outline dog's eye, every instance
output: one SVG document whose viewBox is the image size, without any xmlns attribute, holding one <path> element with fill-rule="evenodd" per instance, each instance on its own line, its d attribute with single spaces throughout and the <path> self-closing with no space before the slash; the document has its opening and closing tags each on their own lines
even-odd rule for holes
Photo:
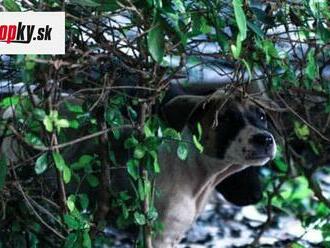
<svg viewBox="0 0 330 248">
<path fill-rule="evenodd" d="M 256 110 L 256 116 L 260 121 L 265 122 L 266 122 L 266 115 L 265 114 L 261 109 L 257 108 L 256 108 L 255 112 Z"/>
<path fill-rule="evenodd" d="M 258 116 L 261 121 L 265 122 L 266 120 L 266 116 L 263 112 L 259 111 L 258 112 Z"/>
</svg>

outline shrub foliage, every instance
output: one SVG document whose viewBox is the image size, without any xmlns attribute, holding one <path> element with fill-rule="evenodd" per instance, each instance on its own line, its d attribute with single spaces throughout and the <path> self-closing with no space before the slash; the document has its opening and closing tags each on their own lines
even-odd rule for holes
<svg viewBox="0 0 330 248">
<path fill-rule="evenodd" d="M 62 56 L 30 55 L 5 57 L 0 63 L 1 79 L 24 83 L 25 91 L 5 96 L 0 101 L 1 109 L 15 108 L 12 118 L 1 118 L 1 143 L 14 136 L 17 142 L 9 145 L 15 148 L 15 161 L 2 155 L 0 159 L 0 247 L 91 247 L 113 242 L 105 234 L 105 216 L 109 215 L 118 226 L 124 227 L 132 224 L 139 227 L 138 247 L 149 247 L 151 235 L 161 230 L 153 200 L 157 193 L 153 183 L 160 170 L 156 151 L 159 145 L 170 138 L 180 143 L 177 154 L 183 160 L 190 154 L 179 133 L 163 125 L 157 116 L 157 107 L 171 81 L 180 79 L 184 81 L 198 67 L 203 66 L 213 69 L 221 77 L 228 75 L 226 89 L 245 89 L 247 85 L 261 80 L 270 98 L 277 102 L 277 106 L 269 110 L 278 135 L 280 150 L 270 169 L 264 171 L 265 195 L 262 207 L 268 214 L 268 221 L 259 227 L 256 241 L 271 224 L 275 213 L 292 213 L 307 227 L 311 226 L 321 229 L 326 242 L 330 240 L 330 227 L 329 223 L 330 203 L 324 193 L 316 175 L 329 172 L 330 150 L 330 82 L 329 69 L 330 13 L 329 4 L 324 0 L 281 1 L 159 0 L 128 0 L 108 1 L 98 0 L 63 0 L 25 1 L 3 0 L 1 8 L 6 11 L 66 11 L 66 54 Z M 124 192 L 113 194 L 109 185 L 110 174 L 117 170 L 126 171 L 135 190 L 134 197 Z M 115 149 L 127 150 L 129 159 L 123 164 Z M 92 153 L 83 153 L 89 146 L 95 147 Z M 125 136 L 123 130 L 132 129 L 131 135 Z M 202 149 L 196 136 L 195 147 Z M 79 100 L 69 101 L 65 94 Z M 200 49 L 208 44 L 214 49 Z M 125 140 L 118 149 L 119 140 Z M 231 68 L 229 73 L 224 67 Z M 111 212 L 114 207 L 118 212 Z"/>
</svg>

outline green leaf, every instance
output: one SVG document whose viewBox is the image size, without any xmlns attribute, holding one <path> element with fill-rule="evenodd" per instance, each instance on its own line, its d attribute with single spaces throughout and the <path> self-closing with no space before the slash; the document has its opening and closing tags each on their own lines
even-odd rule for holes
<svg viewBox="0 0 330 248">
<path fill-rule="evenodd" d="M 156 208 L 152 207 L 150 207 L 148 212 L 147 215 L 148 220 L 153 221 L 155 221 L 158 217 L 158 213 Z"/>
<path fill-rule="evenodd" d="M 129 115 L 132 119 L 132 120 L 136 120 L 138 116 L 137 112 L 130 106 L 127 107 Z"/>
<path fill-rule="evenodd" d="M 79 196 L 80 204 L 82 209 L 87 209 L 89 205 L 89 199 L 87 195 L 85 194 L 80 194 Z"/>
<path fill-rule="evenodd" d="M 149 2 L 154 3 L 157 8 L 162 8 L 163 7 L 163 3 L 162 0 L 146 0 Z M 151 5 L 152 7 L 152 4 Z"/>
<path fill-rule="evenodd" d="M 316 155 L 320 155 L 320 153 L 319 148 L 318 150 L 316 143 L 311 140 L 308 142 L 312 150 L 315 154 Z"/>
<path fill-rule="evenodd" d="M 252 73 L 251 68 L 247 61 L 244 59 L 242 59 L 243 62 L 247 70 L 249 77 L 249 81 L 251 81 L 252 77 Z"/>
<path fill-rule="evenodd" d="M 65 162 L 61 154 L 57 152 L 53 152 L 53 154 L 52 154 L 56 167 L 59 171 L 63 171 L 65 167 L 67 167 Z"/>
<path fill-rule="evenodd" d="M 272 41 L 268 40 L 263 40 L 261 43 L 262 48 L 266 56 L 266 62 L 269 63 L 270 63 L 271 59 L 274 58 L 279 58 L 278 52 L 274 45 Z"/>
<path fill-rule="evenodd" d="M 21 11 L 20 6 L 15 2 L 17 1 L 11 0 L 4 0 L 3 3 L 3 4 L 7 11 L 12 11 L 19 12 Z"/>
<path fill-rule="evenodd" d="M 241 52 L 242 46 L 242 41 L 240 41 L 240 40 L 237 36 L 236 45 L 232 44 L 231 46 L 231 50 L 234 58 L 237 59 L 239 58 Z"/>
<path fill-rule="evenodd" d="M 134 211 L 134 216 L 135 222 L 139 225 L 145 225 L 146 223 L 146 219 L 144 215 L 145 214 L 140 213 L 136 211 L 135 213 Z"/>
<path fill-rule="evenodd" d="M 25 138 L 26 142 L 27 142 L 32 145 L 37 146 L 44 146 L 44 145 L 41 139 L 37 136 L 31 133 L 27 133 L 25 136 Z"/>
<path fill-rule="evenodd" d="M 186 143 L 182 142 L 180 142 L 177 149 L 177 156 L 182 160 L 186 160 L 186 159 L 188 155 L 188 147 Z"/>
<path fill-rule="evenodd" d="M 175 130 L 176 129 L 170 128 L 166 128 L 163 133 L 162 136 L 166 138 L 178 139 L 179 141 L 181 138 L 180 133 Z"/>
<path fill-rule="evenodd" d="M 271 26 L 275 25 L 274 18 L 273 18 L 265 13 L 265 11 L 260 8 L 256 7 L 251 7 L 250 5 L 250 9 L 258 21 L 264 24 Z"/>
<path fill-rule="evenodd" d="M 136 159 L 141 159 L 145 156 L 145 152 L 146 152 L 144 148 L 145 147 L 139 146 L 137 146 L 134 151 L 133 157 Z"/>
<path fill-rule="evenodd" d="M 83 247 L 86 248 L 91 248 L 92 246 L 92 244 L 88 230 L 85 230 L 83 234 Z"/>
<path fill-rule="evenodd" d="M 77 162 L 73 163 L 70 165 L 70 167 L 73 171 L 74 170 L 80 170 L 84 168 L 84 166 Z"/>
<path fill-rule="evenodd" d="M 247 28 L 246 17 L 242 7 L 242 0 L 233 0 L 232 2 L 233 4 L 235 17 L 237 26 L 238 26 L 239 32 L 239 39 L 240 41 L 244 41 L 246 39 L 247 33 Z"/>
<path fill-rule="evenodd" d="M 69 210 L 71 213 L 75 208 L 75 202 L 76 198 L 75 195 L 70 195 L 68 198 L 66 203 Z"/>
<path fill-rule="evenodd" d="M 113 135 L 116 140 L 119 140 L 120 138 L 121 133 L 119 129 L 113 129 L 112 131 Z"/>
<path fill-rule="evenodd" d="M 201 14 L 193 14 L 192 17 L 192 36 L 195 36 L 201 34 L 209 34 L 212 30 L 212 28 L 208 25 L 207 20 L 203 17 L 199 15 Z"/>
<path fill-rule="evenodd" d="M 312 194 L 312 192 L 309 188 L 307 179 L 303 176 L 300 176 L 293 179 L 289 180 L 286 184 L 282 186 L 281 190 L 280 195 L 283 199 L 283 201 L 292 201 L 297 200 L 301 201 L 301 200 L 310 198 Z"/>
<path fill-rule="evenodd" d="M 105 114 L 105 118 L 108 124 L 111 125 L 118 126 L 123 124 L 123 120 L 122 115 L 118 108 L 110 107 L 106 110 Z"/>
<path fill-rule="evenodd" d="M 248 27 L 257 35 L 261 38 L 263 39 L 264 38 L 264 34 L 261 28 L 262 27 L 258 27 L 260 26 L 254 24 L 254 23 L 248 21 L 247 24 Z"/>
<path fill-rule="evenodd" d="M 20 99 L 19 96 L 14 96 L 10 97 L 7 97 L 3 98 L 0 102 L 0 107 L 4 108 L 8 108 L 8 107 L 17 105 L 18 104 Z"/>
<path fill-rule="evenodd" d="M 139 143 L 137 139 L 133 136 L 131 136 L 131 137 L 125 140 L 124 145 L 125 149 L 129 149 L 134 147 L 138 145 Z"/>
<path fill-rule="evenodd" d="M 327 28 L 323 26 L 326 25 L 322 22 L 318 22 L 318 33 L 321 39 L 324 43 L 329 43 L 330 41 L 330 30 Z"/>
<path fill-rule="evenodd" d="M 308 126 L 304 124 L 300 124 L 299 122 L 294 122 L 294 130 L 298 138 L 303 140 L 307 140 L 310 134 L 310 131 Z"/>
<path fill-rule="evenodd" d="M 90 155 L 84 154 L 86 155 L 82 155 L 79 159 L 78 163 L 82 165 L 83 167 L 89 164 L 91 164 L 94 159 L 94 157 Z"/>
<path fill-rule="evenodd" d="M 322 10 L 326 9 L 324 8 L 328 8 L 327 5 L 327 1 L 325 0 L 309 0 L 308 3 L 309 6 L 311 11 L 312 11 L 315 18 L 320 19 L 318 18 L 322 17 Z M 327 9 L 326 12 L 330 11 Z"/>
<path fill-rule="evenodd" d="M 293 194 L 289 197 L 293 200 L 298 199 L 296 200 L 301 200 L 309 198 L 313 193 L 311 189 L 309 188 L 309 184 L 307 180 L 304 176 L 301 176 L 294 179 L 295 180 L 298 187 L 296 189 L 295 187 Z"/>
<path fill-rule="evenodd" d="M 149 152 L 153 159 L 153 168 L 155 173 L 159 173 L 160 171 L 160 166 L 158 160 L 158 156 L 156 151 L 149 151 Z"/>
<path fill-rule="evenodd" d="M 69 167 L 65 166 L 63 169 L 63 179 L 66 184 L 70 182 L 72 174 L 71 175 L 71 171 Z"/>
<path fill-rule="evenodd" d="M 78 162 L 71 164 L 70 168 L 74 170 L 79 170 L 85 168 L 86 168 L 94 162 L 94 157 L 89 155 L 85 155 L 87 154 L 83 155 L 79 158 Z"/>
<path fill-rule="evenodd" d="M 30 54 L 28 55 L 26 55 L 25 58 L 25 69 L 28 70 L 32 71 L 35 67 L 36 64 L 35 59 L 37 56 L 38 55 Z"/>
<path fill-rule="evenodd" d="M 290 243 L 290 248 L 305 248 L 305 246 L 298 243 L 292 243 L 291 245 Z"/>
<path fill-rule="evenodd" d="M 76 120 L 70 120 L 69 123 L 69 127 L 74 129 L 78 129 L 79 127 L 79 122 Z"/>
<path fill-rule="evenodd" d="M 5 180 L 7 173 L 7 162 L 3 155 L 0 159 L 0 190 L 1 192 L 5 184 Z"/>
<path fill-rule="evenodd" d="M 137 180 L 138 176 L 139 178 L 138 168 L 139 164 L 137 160 L 133 159 L 130 159 L 127 163 L 127 170 L 130 176 L 132 176 L 133 179 Z"/>
<path fill-rule="evenodd" d="M 306 74 L 309 79 L 313 80 L 317 77 L 319 73 L 318 72 L 318 67 L 316 63 L 314 50 L 310 50 L 307 55 L 307 65 L 305 71 Z"/>
<path fill-rule="evenodd" d="M 71 248 L 76 247 L 75 244 L 78 239 L 78 234 L 76 233 L 70 233 L 66 239 L 64 246 L 64 248 Z"/>
<path fill-rule="evenodd" d="M 53 122 L 51 118 L 50 119 L 50 115 L 49 117 L 48 115 L 44 117 L 43 122 L 43 123 L 45 127 L 48 132 L 52 132 L 53 130 Z"/>
<path fill-rule="evenodd" d="M 48 155 L 49 154 L 45 153 L 38 157 L 38 160 L 37 158 L 36 163 L 34 169 L 37 175 L 41 174 L 47 169 L 48 165 Z"/>
<path fill-rule="evenodd" d="M 168 27 L 166 28 L 173 30 L 176 35 L 180 40 L 181 41 L 181 45 L 185 46 L 187 42 L 187 36 L 186 32 L 181 31 L 179 23 L 180 18 L 179 14 L 181 13 L 174 13 L 166 11 L 163 10 L 165 9 L 162 9 L 161 14 L 161 16 L 168 25 Z"/>
<path fill-rule="evenodd" d="M 80 114 L 84 112 L 83 111 L 82 106 L 68 102 L 65 102 L 65 105 L 70 112 L 76 113 Z"/>
<path fill-rule="evenodd" d="M 89 174 L 86 178 L 87 181 L 91 187 L 97 187 L 99 185 L 99 181 L 97 177 L 95 175 L 91 174 Z"/>
<path fill-rule="evenodd" d="M 199 141 L 195 135 L 193 135 L 193 142 L 195 146 L 199 151 L 201 153 L 202 153 L 204 149 L 202 145 Z"/>
<path fill-rule="evenodd" d="M 148 45 L 148 49 L 152 57 L 157 63 L 161 63 L 163 59 L 165 52 L 165 45 L 164 32 L 161 26 L 159 21 L 157 21 L 149 32 L 147 37 Z"/>
<path fill-rule="evenodd" d="M 131 199 L 131 196 L 125 191 L 121 191 L 119 194 L 119 199 L 123 201 L 127 201 L 127 200 Z"/>
<path fill-rule="evenodd" d="M 58 119 L 59 114 L 57 110 L 51 110 L 49 115 L 50 117 L 53 121 Z"/>
<path fill-rule="evenodd" d="M 55 125 L 59 128 L 68 128 L 70 125 L 69 121 L 65 119 L 59 119 L 61 120 L 57 120 L 55 123 Z"/>
<path fill-rule="evenodd" d="M 160 145 L 161 141 L 156 137 L 155 136 L 151 136 L 149 137 L 144 140 L 144 144 L 143 146 L 145 150 L 150 152 L 151 151 L 157 150 L 159 145 Z"/>
<path fill-rule="evenodd" d="M 158 160 L 159 159 L 154 159 L 153 168 L 155 173 L 160 173 L 160 166 Z"/>
<path fill-rule="evenodd" d="M 144 132 L 146 137 L 150 137 L 154 136 L 154 135 L 149 126 L 148 125 L 144 125 Z"/>
<path fill-rule="evenodd" d="M 198 138 L 198 140 L 200 140 L 202 136 L 202 127 L 200 123 L 197 123 Z"/>
<path fill-rule="evenodd" d="M 274 161 L 275 164 L 278 169 L 282 172 L 286 172 L 288 169 L 288 165 L 280 158 L 275 158 Z"/>
<path fill-rule="evenodd" d="M 80 229 L 81 226 L 79 221 L 74 217 L 71 215 L 66 214 L 65 216 L 64 214 L 64 221 L 67 226 L 71 229 L 76 230 Z"/>
<path fill-rule="evenodd" d="M 33 113 L 34 117 L 40 121 L 44 120 L 44 119 L 46 115 L 45 111 L 42 109 L 37 108 L 33 110 Z"/>
</svg>

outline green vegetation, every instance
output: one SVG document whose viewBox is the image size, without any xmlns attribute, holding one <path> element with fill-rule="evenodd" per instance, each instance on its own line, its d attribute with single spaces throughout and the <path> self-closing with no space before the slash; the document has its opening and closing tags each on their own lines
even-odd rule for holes
<svg viewBox="0 0 330 248">
<path fill-rule="evenodd" d="M 0 99 L 1 110 L 15 106 L 14 118 L 1 120 L 0 127 L 3 142 L 6 136 L 15 136 L 20 142 L 11 145 L 18 148 L 17 161 L 0 156 L 0 247 L 100 247 L 105 243 L 111 244 L 112 240 L 104 237 L 105 217 L 108 213 L 121 228 L 133 223 L 140 228 L 137 247 L 147 247 L 152 234 L 161 230 L 161 223 L 157 222 L 157 210 L 152 202 L 158 191 L 154 186 L 155 177 L 160 170 L 156 151 L 159 145 L 167 140 L 175 140 L 179 143 L 177 156 L 184 161 L 190 153 L 180 133 L 163 125 L 153 110 L 162 98 L 169 82 L 186 72 L 186 67 L 216 60 L 233 68 L 232 76 L 228 82 L 231 88 L 241 87 L 244 92 L 246 84 L 262 79 L 268 95 L 279 104 L 269 112 L 279 134 L 280 152 L 270 167 L 264 172 L 265 196 L 261 206 L 268 214 L 268 221 L 259 228 L 259 236 L 269 227 L 275 214 L 293 214 L 307 227 L 312 226 L 322 230 L 326 247 L 330 246 L 330 203 L 321 188 L 316 173 L 328 174 L 330 161 L 330 80 L 325 75 L 330 56 L 330 7 L 326 0 L 266 1 L 262 4 L 256 1 L 184 0 L 118 0 L 20 1 L 4 0 L 0 7 L 7 11 L 66 11 L 66 54 L 62 56 L 11 56 L 9 62 L 0 61 L 0 80 L 23 82 L 26 86 L 37 85 L 38 101 L 29 94 L 18 94 Z M 134 197 L 124 192 L 114 195 L 109 188 L 109 173 L 120 169 L 127 170 L 135 192 Z M 125 151 L 130 151 L 130 158 L 124 166 L 114 151 L 123 138 Z M 199 51 L 193 48 L 204 43 L 217 44 L 217 51 Z M 90 192 L 98 192 L 98 204 L 85 193 L 80 193 L 79 188 L 85 188 Z M 76 103 L 64 100 L 60 93 L 69 92 L 80 100 Z M 84 153 L 84 149 L 77 148 L 78 144 L 84 146 L 93 146 L 97 149 L 92 153 Z M 197 135 L 192 142 L 202 151 Z M 129 137 L 123 135 L 125 129 L 134 130 Z M 291 247 L 301 247 L 297 239 Z M 56 175 L 48 175 L 54 168 L 58 171 Z M 119 210 L 112 213 L 109 206 Z M 58 186 L 58 192 L 54 194 L 53 188 Z"/>
</svg>

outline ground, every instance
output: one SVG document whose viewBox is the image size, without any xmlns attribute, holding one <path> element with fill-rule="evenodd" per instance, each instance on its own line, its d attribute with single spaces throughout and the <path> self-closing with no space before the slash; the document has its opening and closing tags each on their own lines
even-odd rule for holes
<svg viewBox="0 0 330 248">
<path fill-rule="evenodd" d="M 199 218 L 187 234 L 186 238 L 184 238 L 178 248 L 240 248 L 247 247 L 252 244 L 259 230 L 259 226 L 266 221 L 267 217 L 263 211 L 263 207 L 255 206 L 237 207 L 225 201 L 219 194 L 215 194 L 212 198 Z M 322 236 L 320 231 L 313 229 L 306 230 L 301 226 L 300 222 L 292 216 L 277 214 L 274 222 L 270 227 L 261 237 L 258 244 L 254 247 L 265 247 L 278 248 L 289 247 L 296 240 L 306 248 L 311 247 L 320 247 L 322 240 Z M 128 248 L 133 246 L 128 237 L 109 228 L 109 236 L 115 238 L 116 242 L 112 247 L 119 248 Z"/>
</svg>

